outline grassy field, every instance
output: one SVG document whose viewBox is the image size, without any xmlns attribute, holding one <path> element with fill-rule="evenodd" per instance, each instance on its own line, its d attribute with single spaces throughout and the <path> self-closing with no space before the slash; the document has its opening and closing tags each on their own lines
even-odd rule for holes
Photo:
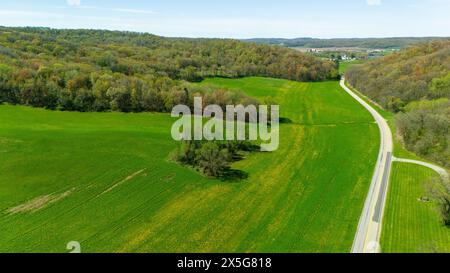
<svg viewBox="0 0 450 273">
<path fill-rule="evenodd" d="M 169 162 L 166 158 L 179 145 L 169 138 L 173 120 L 166 114 L 82 113 L 56 112 L 17 106 L 0 106 L 0 224 L 1 228 L 0 252 L 64 252 L 68 241 L 79 241 L 84 252 L 349 252 L 371 178 L 378 151 L 379 132 L 369 114 L 340 89 L 337 82 L 317 83 L 298 83 L 280 80 L 259 78 L 248 78 L 237 80 L 213 79 L 201 83 L 238 88 L 255 97 L 272 96 L 281 106 L 281 116 L 290 119 L 293 123 L 281 125 L 281 149 L 272 153 L 255 153 L 232 167 L 249 173 L 249 179 L 235 184 L 206 178 L 193 171 Z"/>
<path fill-rule="evenodd" d="M 354 88 L 346 81 L 347 88 L 348 87 L 376 110 L 382 116 L 387 120 L 389 126 L 390 126 L 391 130 L 394 135 L 393 139 L 394 143 L 394 156 L 400 158 L 404 158 L 422 161 L 429 162 L 428 160 L 424 159 L 410 151 L 406 149 L 396 134 L 396 122 L 395 118 L 396 118 L 395 114 L 384 109 L 378 104 L 371 100 L 366 96 Z"/>
<path fill-rule="evenodd" d="M 361 64 L 365 62 L 365 60 L 354 60 L 352 61 L 344 61 L 340 62 L 339 71 L 339 72 L 341 75 L 346 73 L 349 68 L 353 65 L 357 64 Z"/>
<path fill-rule="evenodd" d="M 389 193 L 383 225 L 383 230 L 381 243 L 383 252 L 393 253 L 442 252 L 450 252 L 450 230 L 442 226 L 439 222 L 439 217 L 435 210 L 434 204 L 430 203 L 424 203 L 417 200 L 427 195 L 425 186 L 431 179 L 439 177 L 437 173 L 430 169 L 417 165 L 401 163 L 395 163 L 392 172 Z M 398 138 L 394 136 L 394 155 L 397 157 L 411 159 L 427 162 L 429 160 L 424 159 L 405 149 Z M 376 109 L 388 122 L 393 133 L 396 131 L 395 116 L 394 114 L 383 109 L 369 100 L 356 90 L 351 88 Z"/>
<path fill-rule="evenodd" d="M 383 252 L 394 253 L 450 252 L 450 228 L 447 228 L 439 222 L 439 216 L 436 210 L 436 205 L 432 202 L 423 202 L 420 198 L 428 196 L 426 185 L 433 178 L 439 177 L 434 171 L 427 168 L 410 164 L 400 163 L 395 163 L 393 169 L 391 184 L 383 227 L 382 242 Z"/>
</svg>

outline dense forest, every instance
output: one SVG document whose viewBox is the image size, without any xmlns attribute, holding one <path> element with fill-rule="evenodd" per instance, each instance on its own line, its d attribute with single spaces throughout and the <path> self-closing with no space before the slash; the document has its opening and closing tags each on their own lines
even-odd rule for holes
<svg viewBox="0 0 450 273">
<path fill-rule="evenodd" d="M 280 38 L 259 38 L 244 40 L 245 41 L 273 45 L 282 45 L 288 47 L 319 48 L 346 47 L 355 47 L 369 49 L 400 49 L 412 45 L 425 42 L 429 42 L 436 39 L 432 37 L 425 37 L 421 38 L 411 37 L 400 37 L 398 38 L 341 38 L 327 39 L 305 38 L 284 39 Z"/>
<path fill-rule="evenodd" d="M 450 166 L 450 40 L 443 40 L 417 45 L 362 65 L 355 65 L 347 72 L 346 76 L 350 84 L 389 110 L 397 113 L 397 124 L 398 132 L 408 149 L 448 167 Z"/>
<path fill-rule="evenodd" d="M 165 38 L 143 33 L 120 32 L 93 30 L 60 30 L 45 28 L 12 28 L 0 27 L 0 103 L 5 102 L 53 109 L 83 111 L 122 111 L 126 112 L 153 111 L 165 112 L 171 110 L 173 106 L 180 103 L 190 104 L 194 95 L 206 96 L 205 101 L 225 104 L 250 103 L 251 99 L 239 93 L 211 88 L 194 87 L 188 83 L 199 81 L 206 77 L 227 77 L 266 76 L 301 81 L 319 81 L 336 78 L 338 74 L 336 66 L 333 62 L 323 60 L 281 47 L 246 43 L 234 40 Z"/>
</svg>

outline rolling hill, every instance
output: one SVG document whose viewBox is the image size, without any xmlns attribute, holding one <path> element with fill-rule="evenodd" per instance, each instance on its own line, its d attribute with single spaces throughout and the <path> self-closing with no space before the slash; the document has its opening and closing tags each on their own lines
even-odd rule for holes
<svg viewBox="0 0 450 273">
<path fill-rule="evenodd" d="M 397 113 L 396 121 L 398 133 L 407 149 L 447 167 L 450 167 L 450 121 L 449 117 L 450 109 L 450 41 L 434 41 L 409 48 L 376 60 L 360 65 L 353 65 L 346 73 L 346 77 L 351 85 L 390 111 Z"/>
<path fill-rule="evenodd" d="M 391 38 L 340 38 L 328 39 L 306 38 L 282 39 L 284 38 L 259 38 L 243 40 L 249 42 L 253 42 L 261 44 L 278 45 L 282 45 L 288 47 L 318 48 L 354 48 L 377 49 L 398 49 L 420 43 L 427 42 L 441 38 L 435 37 L 393 37 Z"/>
<path fill-rule="evenodd" d="M 207 79 L 198 85 L 238 88 L 254 98 L 271 97 L 280 104 L 282 117 L 290 119 L 291 123 L 281 125 L 281 145 L 278 151 L 271 153 L 258 153 L 246 155 L 244 160 L 234 164 L 233 168 L 249 174 L 246 180 L 234 183 L 206 178 L 194 171 L 169 161 L 167 156 L 179 145 L 170 138 L 170 127 L 174 120 L 166 114 L 84 113 L 52 111 L 21 106 L 0 105 L 0 200 L 1 252 L 65 252 L 67 242 L 80 241 L 83 252 L 349 252 L 372 175 L 378 152 L 379 132 L 370 115 L 340 88 L 337 82 L 303 83 L 268 78 L 220 79 Z"/>
</svg>

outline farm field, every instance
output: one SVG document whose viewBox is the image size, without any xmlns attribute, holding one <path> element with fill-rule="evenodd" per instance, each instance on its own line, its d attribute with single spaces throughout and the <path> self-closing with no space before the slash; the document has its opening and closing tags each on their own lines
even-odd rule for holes
<svg viewBox="0 0 450 273">
<path fill-rule="evenodd" d="M 361 64 L 365 62 L 364 60 L 355 60 L 351 61 L 344 61 L 340 62 L 339 69 L 339 73 L 342 75 L 346 73 L 350 67 L 356 64 Z"/>
<path fill-rule="evenodd" d="M 381 243 L 382 243 L 383 252 L 392 253 L 399 253 L 450 252 L 450 229 L 446 227 L 439 222 L 439 216 L 434 202 L 424 202 L 419 199 L 429 196 L 426 189 L 426 185 L 431 179 L 440 177 L 434 171 L 427 168 L 411 164 L 399 163 L 395 163 L 393 168 L 390 191 L 388 197 L 388 201 L 383 225 L 384 225 Z"/>
<path fill-rule="evenodd" d="M 56 112 L 19 106 L 0 105 L 0 224 L 1 228 L 0 252 L 66 252 L 66 244 L 71 241 L 80 241 L 83 252 L 349 252 L 369 186 L 378 153 L 379 130 L 368 113 L 340 89 L 338 82 L 312 83 L 301 83 L 265 78 L 246 78 L 237 80 L 209 79 L 201 83 L 240 89 L 251 96 L 259 98 L 270 96 L 281 105 L 281 117 L 289 119 L 293 122 L 281 125 L 281 149 L 272 153 L 255 153 L 232 166 L 249 174 L 248 180 L 234 183 L 206 178 L 191 170 L 170 162 L 167 157 L 179 145 L 170 138 L 170 130 L 173 120 L 166 114 L 87 113 Z"/>
</svg>

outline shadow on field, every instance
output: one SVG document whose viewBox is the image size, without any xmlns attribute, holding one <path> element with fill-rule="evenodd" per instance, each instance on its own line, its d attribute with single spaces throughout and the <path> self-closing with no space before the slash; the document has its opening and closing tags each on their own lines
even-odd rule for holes
<svg viewBox="0 0 450 273">
<path fill-rule="evenodd" d="M 236 153 L 232 155 L 231 161 L 233 162 L 237 162 L 245 159 L 249 152 L 250 153 L 256 153 L 261 151 L 261 147 L 258 145 L 247 145 L 245 146 L 241 146 L 240 149 L 244 152 L 242 153 Z"/>
<path fill-rule="evenodd" d="M 251 144 L 253 145 L 248 145 L 244 147 L 241 147 L 242 150 L 248 152 L 258 152 L 262 149 L 261 148 L 259 145 L 255 145 Z"/>
<path fill-rule="evenodd" d="M 279 123 L 282 124 L 292 124 L 293 122 L 292 120 L 288 118 L 280 117 L 279 119 Z"/>
<path fill-rule="evenodd" d="M 228 168 L 222 172 L 219 178 L 224 182 L 235 183 L 237 183 L 247 179 L 249 176 L 250 175 L 246 172 L 240 170 L 230 169 L 232 168 Z"/>
</svg>

